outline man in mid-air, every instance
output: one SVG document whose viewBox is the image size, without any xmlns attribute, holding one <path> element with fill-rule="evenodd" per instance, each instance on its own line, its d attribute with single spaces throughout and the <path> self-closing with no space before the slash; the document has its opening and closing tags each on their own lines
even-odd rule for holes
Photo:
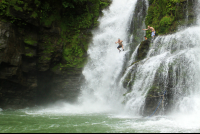
<svg viewBox="0 0 200 134">
<path fill-rule="evenodd" d="M 118 49 L 122 47 L 122 48 L 124 52 L 123 44 L 122 43 L 123 41 L 118 38 L 118 41 L 114 43 L 117 44 L 118 42 L 119 46 L 116 48 L 120 51 L 119 52 L 122 50 Z"/>
</svg>

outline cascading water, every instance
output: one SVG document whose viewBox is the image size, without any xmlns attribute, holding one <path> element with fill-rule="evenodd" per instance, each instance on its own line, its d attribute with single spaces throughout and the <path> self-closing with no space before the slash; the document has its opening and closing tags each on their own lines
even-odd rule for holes
<svg viewBox="0 0 200 134">
<path fill-rule="evenodd" d="M 161 36 L 157 37 L 151 45 L 148 53 L 146 58 L 138 63 L 130 66 L 127 70 L 124 77 L 120 80 L 123 82 L 127 75 L 131 72 L 131 78 L 130 83 L 132 81 L 131 92 L 127 93 L 125 97 L 126 105 L 126 110 L 134 114 L 138 114 L 145 113 L 145 110 L 151 109 L 151 110 L 151 114 L 158 104 L 158 100 L 161 101 L 158 98 L 156 104 L 147 106 L 150 102 L 145 101 L 149 94 L 154 91 L 158 92 L 158 95 L 163 95 L 165 91 L 167 91 L 166 96 L 164 100 L 164 106 L 160 109 L 160 113 L 167 111 L 170 113 L 193 113 L 192 116 L 200 117 L 199 113 L 200 109 L 200 98 L 199 100 L 200 92 L 200 59 L 200 28 L 199 9 L 200 1 L 197 1 L 196 5 L 197 20 L 197 25 L 184 29 L 174 34 L 165 36 Z M 131 59 L 131 64 L 135 60 Z M 149 108 L 154 106 L 154 109 Z M 133 52 L 136 53 L 137 49 Z M 151 96 L 148 97 L 151 98 Z M 147 113 L 150 114 L 150 112 Z"/>
<path fill-rule="evenodd" d="M 92 41 L 88 50 L 89 57 L 88 62 L 83 71 L 86 81 L 82 88 L 82 94 L 78 100 L 86 105 L 94 106 L 95 108 L 101 105 L 101 109 L 104 109 L 104 106 L 114 106 L 119 108 L 120 104 L 122 101 L 122 95 L 125 91 L 122 87 L 117 81 L 118 77 L 120 77 L 120 72 L 121 74 L 123 66 L 125 63 L 125 55 L 129 52 L 129 48 L 128 44 L 130 43 L 128 38 L 129 34 L 128 31 L 130 27 L 134 9 L 137 2 L 137 0 L 113 0 L 111 5 L 109 9 L 104 11 L 104 16 L 99 20 L 100 22 L 99 28 L 93 32 L 94 37 Z M 123 39 L 123 43 L 125 50 L 120 53 L 117 49 L 118 44 L 115 44 L 116 40 L 117 42 L 119 37 L 122 41 Z"/>
<path fill-rule="evenodd" d="M 144 25 L 144 16 L 142 16 L 143 11 L 145 13 L 148 6 L 148 0 L 112 0 L 112 4 L 110 6 L 108 10 L 103 10 L 103 17 L 99 18 L 99 24 L 98 28 L 92 31 L 93 37 L 88 49 L 88 62 L 84 68 L 82 72 L 85 78 L 85 82 L 81 85 L 81 93 L 76 104 L 72 104 L 64 102 L 58 102 L 43 109 L 36 111 L 39 113 L 60 113 L 79 114 L 96 113 L 100 113 L 109 111 L 116 112 L 121 112 L 123 108 L 122 101 L 123 103 L 123 94 L 127 91 L 123 87 L 121 82 L 119 81 L 126 66 L 129 61 L 127 60 L 129 56 L 131 51 L 130 45 L 134 42 L 130 27 L 134 24 L 132 21 L 134 14 L 134 10 L 139 1 L 142 6 L 138 7 L 139 11 L 136 15 L 139 21 L 137 23 Z M 124 51 L 119 52 L 117 48 L 118 44 L 115 44 L 118 40 L 119 37 L 122 41 L 123 39 Z M 145 34 L 143 30 L 139 30 L 143 32 L 138 32 L 138 34 Z M 144 38 L 141 36 L 141 40 Z"/>
<path fill-rule="evenodd" d="M 200 64 L 200 0 L 195 3 L 197 11 L 197 20 L 195 25 L 191 27 L 185 28 L 174 34 L 165 36 L 158 36 L 151 44 L 147 55 L 145 59 L 136 62 L 137 51 L 139 47 L 138 43 L 140 40 L 135 40 L 134 35 L 130 36 L 131 31 L 128 27 L 133 26 L 131 20 L 138 3 L 145 0 L 113 0 L 109 10 L 104 10 L 104 15 L 100 20 L 100 26 L 93 33 L 93 39 L 88 50 L 89 57 L 88 62 L 83 71 L 86 80 L 81 89 L 81 94 L 79 98 L 79 103 L 75 104 L 71 104 L 64 102 L 58 102 L 48 106 L 44 106 L 11 111 L 8 111 L 0 109 L 0 118 L 1 122 L 0 129 L 1 132 L 43 132 L 84 133 L 110 133 L 128 132 L 132 133 L 185 132 L 200 132 Z M 159 114 L 163 116 L 153 116 L 150 118 L 144 118 L 139 115 L 150 115 L 156 108 L 160 99 L 166 90 L 163 102 L 155 115 Z M 118 53 L 116 41 L 119 38 L 124 41 L 125 51 Z M 143 39 L 141 27 L 134 25 L 134 29 L 138 28 L 135 33 Z M 123 89 L 125 80 L 129 88 Z M 142 18 L 138 23 L 144 27 Z M 161 114 L 171 113 L 167 117 Z M 121 103 L 122 100 L 125 104 L 125 109 Z M 127 83 L 127 75 L 131 79 Z M 138 12 L 139 19 L 142 13 Z M 148 5 L 148 0 L 146 0 L 146 8 Z"/>
</svg>

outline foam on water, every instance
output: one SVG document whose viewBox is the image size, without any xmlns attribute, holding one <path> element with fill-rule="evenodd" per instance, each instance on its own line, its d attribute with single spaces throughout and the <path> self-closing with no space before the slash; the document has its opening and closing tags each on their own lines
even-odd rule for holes
<svg viewBox="0 0 200 134">
<path fill-rule="evenodd" d="M 125 56 L 129 51 L 129 45 L 128 47 L 129 39 L 129 35 L 128 31 L 130 27 L 131 22 L 137 0 L 113 0 L 111 6 L 110 4 L 109 9 L 103 10 L 103 17 L 99 18 L 100 23 L 97 29 L 93 30 L 93 38 L 89 46 L 88 51 L 88 62 L 84 68 L 83 72 L 82 72 L 85 77 L 86 81 L 81 88 L 81 94 L 78 99 L 78 104 L 69 104 L 64 102 L 60 102 L 47 107 L 37 111 L 43 113 L 45 112 L 50 113 L 77 113 L 79 114 L 96 113 L 112 111 L 117 111 L 121 110 L 123 106 L 120 104 L 123 100 L 123 94 L 126 90 L 122 87 L 121 83 L 116 82 L 122 71 L 122 67 L 125 62 Z M 116 40 L 117 42 L 119 37 L 123 42 L 124 47 L 125 51 L 119 52 L 117 48 L 118 44 L 115 44 Z"/>
<path fill-rule="evenodd" d="M 99 28 L 93 32 L 94 37 L 92 41 L 88 50 L 89 60 L 83 71 L 84 77 L 85 75 L 86 83 L 82 87 L 82 94 L 79 98 L 79 102 L 89 103 L 87 107 L 90 107 L 91 103 L 95 104 L 98 108 L 99 105 L 103 110 L 105 105 L 107 108 L 107 106 L 119 109 L 120 105 L 122 101 L 122 95 L 125 91 L 116 81 L 122 71 L 122 67 L 125 61 L 125 55 L 128 51 L 129 48 L 127 44 L 128 42 L 128 31 L 133 14 L 133 13 L 137 0 L 113 0 L 111 5 L 108 10 L 103 10 L 104 16 L 99 19 L 100 23 Z M 125 50 L 120 53 L 117 49 L 117 44 L 114 43 L 119 39 L 118 38 L 122 39 Z"/>
</svg>

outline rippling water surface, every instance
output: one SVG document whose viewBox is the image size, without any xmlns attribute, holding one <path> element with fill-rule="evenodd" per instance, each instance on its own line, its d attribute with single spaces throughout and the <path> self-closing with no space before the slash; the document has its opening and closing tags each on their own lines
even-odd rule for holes
<svg viewBox="0 0 200 134">
<path fill-rule="evenodd" d="M 148 118 L 144 117 L 135 117 L 126 114 L 112 113 L 107 112 L 103 113 L 81 113 L 71 114 L 62 110 L 54 111 L 50 108 L 36 108 L 32 109 L 10 110 L 0 111 L 0 132 L 3 133 L 40 133 L 38 132 L 45 133 L 53 132 L 56 133 L 122 133 L 120 132 L 127 133 L 156 133 L 187 132 L 192 133 L 190 132 L 195 132 L 200 133 L 200 121 L 197 120 L 198 116 L 193 116 L 189 117 L 184 115 L 180 115 L 160 116 Z M 62 111 L 63 113 L 59 112 Z"/>
<path fill-rule="evenodd" d="M 136 0 L 113 0 L 113 2 L 108 10 L 104 10 L 104 16 L 100 20 L 100 25 L 98 31 L 93 31 L 94 37 L 89 49 L 88 48 L 89 61 L 85 67 L 83 73 L 86 79 L 86 83 L 81 87 L 81 95 L 79 98 L 79 103 L 74 105 L 63 103 L 52 104 L 51 106 L 30 108 L 15 110 L 2 110 L 0 107 L 0 133 L 7 133 L 56 133 L 184 133 L 200 133 L 200 95 L 199 84 L 200 72 L 199 68 L 200 64 L 199 59 L 200 47 L 199 42 L 200 32 L 200 15 L 197 16 L 197 26 L 186 29 L 175 34 L 164 37 L 159 37 L 156 39 L 162 43 L 159 44 L 163 47 L 158 47 L 159 43 L 154 43 L 149 54 L 153 58 L 146 63 L 154 63 L 152 59 L 155 61 L 159 61 L 157 57 L 165 57 L 166 51 L 174 46 L 176 51 L 171 52 L 174 54 L 178 54 L 179 47 L 181 54 L 185 56 L 190 61 L 194 61 L 187 64 L 182 64 L 181 55 L 177 58 L 181 66 L 188 68 L 187 76 L 178 78 L 187 78 L 186 84 L 188 85 L 185 89 L 193 93 L 189 93 L 184 96 L 178 96 L 179 101 L 176 101 L 175 110 L 166 116 L 154 116 L 149 118 L 140 116 L 137 112 L 138 108 L 142 106 L 141 96 L 135 89 L 130 101 L 126 106 L 132 110 L 127 112 L 121 103 L 123 100 L 123 94 L 126 90 L 116 81 L 120 75 L 125 59 L 125 54 L 129 51 L 127 36 L 128 38 L 127 29 L 130 25 L 131 17 L 135 7 Z M 119 53 L 114 43 L 120 37 L 123 41 L 126 52 L 118 54 Z M 176 89 L 182 93 L 183 87 L 180 83 Z M 176 45 L 170 45 L 172 40 L 177 41 Z M 166 56 L 165 61 L 169 60 L 170 56 Z M 196 4 L 200 7 L 200 1 Z M 154 66 L 152 64 L 147 70 Z M 184 40 L 185 36 L 188 40 Z M 141 85 L 144 85 L 143 80 Z M 199 8 L 197 8 L 199 15 Z M 118 19 L 120 15 L 122 18 Z M 156 69 L 152 69 L 152 72 Z"/>
</svg>

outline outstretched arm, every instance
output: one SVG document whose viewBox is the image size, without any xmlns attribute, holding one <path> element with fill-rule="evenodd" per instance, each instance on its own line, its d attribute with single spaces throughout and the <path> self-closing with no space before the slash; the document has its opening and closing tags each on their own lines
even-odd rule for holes
<svg viewBox="0 0 200 134">
<path fill-rule="evenodd" d="M 144 30 L 149 30 L 147 29 L 141 29 Z"/>
</svg>

